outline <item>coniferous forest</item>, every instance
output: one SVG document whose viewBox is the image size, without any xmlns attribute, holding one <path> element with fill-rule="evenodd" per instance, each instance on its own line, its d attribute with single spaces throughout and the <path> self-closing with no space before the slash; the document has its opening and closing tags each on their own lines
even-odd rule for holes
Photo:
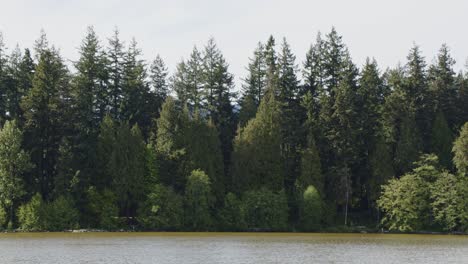
<svg viewBox="0 0 468 264">
<path fill-rule="evenodd" d="M 443 44 L 429 64 L 416 45 L 409 50 L 406 61 L 394 68 L 382 69 L 374 59 L 368 58 L 364 65 L 356 65 L 340 35 L 334 28 L 327 34 L 318 34 L 302 62 L 297 60 L 285 38 L 279 41 L 272 36 L 254 47 L 241 84 L 236 87 L 228 63 L 212 38 L 203 47 L 195 48 L 170 74 L 161 56 L 155 55 L 153 61 L 144 61 L 136 40 L 121 40 L 117 30 L 109 37 L 99 38 L 91 26 L 82 40 L 77 61 L 67 61 L 42 32 L 33 47 L 25 49 L 6 47 L 0 34 L 0 225 L 2 229 L 33 231 L 58 231 L 74 229 L 192 231 L 333 231 L 371 230 L 468 232 L 468 74 L 455 72 L 449 47 Z"/>
</svg>

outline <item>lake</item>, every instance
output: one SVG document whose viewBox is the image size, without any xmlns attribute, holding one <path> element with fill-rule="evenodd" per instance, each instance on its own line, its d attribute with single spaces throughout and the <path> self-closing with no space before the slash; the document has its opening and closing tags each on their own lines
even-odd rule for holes
<svg viewBox="0 0 468 264">
<path fill-rule="evenodd" d="M 61 264 L 88 263 L 118 264 L 135 263 L 140 264 L 221 263 L 231 264 L 240 263 L 244 264 L 257 263 L 437 263 L 468 263 L 468 236 L 440 235 L 355 234 L 313 234 L 291 233 L 18 233 L 14 234 L 0 234 L 0 264 L 33 263 Z"/>
</svg>

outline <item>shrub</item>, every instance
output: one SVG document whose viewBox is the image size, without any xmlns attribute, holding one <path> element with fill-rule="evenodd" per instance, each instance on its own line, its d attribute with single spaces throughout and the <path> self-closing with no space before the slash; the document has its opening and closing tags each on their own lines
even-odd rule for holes
<svg viewBox="0 0 468 264">
<path fill-rule="evenodd" d="M 98 192 L 95 187 L 90 187 L 87 192 L 88 200 L 88 209 L 94 217 L 93 223 L 94 227 L 101 228 L 107 230 L 114 230 L 118 228 L 118 208 L 116 204 L 116 197 L 114 193 L 107 189 L 102 190 L 104 191 Z"/>
<path fill-rule="evenodd" d="M 287 198 L 285 192 L 283 191 L 276 193 L 264 188 L 254 191 L 247 191 L 244 195 L 242 203 L 245 213 L 247 227 L 251 229 L 261 229 L 278 231 L 281 230 L 285 230 L 287 226 L 288 214 Z"/>
<path fill-rule="evenodd" d="M 224 205 L 220 212 L 220 220 L 221 228 L 225 230 L 233 231 L 237 231 L 245 229 L 245 216 L 244 211 L 242 207 L 242 203 L 236 195 L 232 193 L 228 193 L 224 200 Z"/>
<path fill-rule="evenodd" d="M 78 228 L 79 212 L 74 206 L 74 202 L 70 197 L 64 196 L 60 196 L 54 200 L 50 203 L 46 204 L 43 211 L 44 222 L 43 229 L 50 231 L 61 231 Z"/>
<path fill-rule="evenodd" d="M 310 185 L 306 189 L 303 194 L 301 206 L 301 213 L 300 217 L 301 223 L 301 228 L 305 231 L 317 231 L 320 227 L 320 223 L 322 216 L 322 201 L 320 195 L 314 186 Z"/>
<path fill-rule="evenodd" d="M 213 218 L 212 220 L 211 212 L 214 200 L 211 193 L 211 183 L 208 176 L 202 170 L 194 170 L 188 178 L 185 194 L 185 211 L 186 227 L 192 230 L 206 230 L 211 228 L 213 224 Z"/>
<path fill-rule="evenodd" d="M 38 193 L 33 196 L 29 202 L 25 204 L 20 206 L 18 210 L 18 217 L 19 225 L 20 229 L 30 231 L 36 231 L 43 230 L 43 216 L 44 212 L 43 211 L 44 203 L 40 194 Z"/>
<path fill-rule="evenodd" d="M 7 218 L 7 214 L 5 210 L 1 205 L 0 208 L 0 229 L 4 228 L 6 222 L 8 217 Z"/>
<path fill-rule="evenodd" d="M 183 200 L 181 196 L 174 191 L 171 187 L 167 187 L 161 184 L 158 184 L 153 187 L 146 200 L 143 204 L 138 213 L 138 220 L 144 229 L 161 230 L 177 230 L 181 228 L 183 223 Z"/>
</svg>

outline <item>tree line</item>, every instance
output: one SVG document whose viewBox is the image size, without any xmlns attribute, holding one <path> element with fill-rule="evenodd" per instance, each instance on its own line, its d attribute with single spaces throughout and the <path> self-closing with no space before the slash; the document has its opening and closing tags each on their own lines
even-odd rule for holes
<svg viewBox="0 0 468 264">
<path fill-rule="evenodd" d="M 79 59 L 68 65 L 43 31 L 32 49 L 6 48 L 0 35 L 0 227 L 9 229 L 58 231 L 77 228 L 159 230 L 272 230 L 345 230 L 358 226 L 405 231 L 432 230 L 463 231 L 468 230 L 468 74 L 454 72 L 454 61 L 447 46 L 442 45 L 433 63 L 428 66 L 418 46 L 411 47 L 405 64 L 382 71 L 374 59 L 367 59 L 361 69 L 353 62 L 348 49 L 335 29 L 324 35 L 319 33 L 307 52 L 305 61 L 299 65 L 285 38 L 279 46 L 273 36 L 258 44 L 250 59 L 242 86 L 236 89 L 229 66 L 213 38 L 202 49 L 195 47 L 187 58 L 182 60 L 171 75 L 159 54 L 150 62 L 144 61 L 136 41 L 122 42 L 117 30 L 105 41 L 101 41 L 90 26 L 79 48 Z"/>
</svg>

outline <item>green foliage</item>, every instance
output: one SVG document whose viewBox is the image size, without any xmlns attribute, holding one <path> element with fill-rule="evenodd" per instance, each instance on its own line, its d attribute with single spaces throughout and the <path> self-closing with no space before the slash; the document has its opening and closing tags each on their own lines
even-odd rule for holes
<svg viewBox="0 0 468 264">
<path fill-rule="evenodd" d="M 431 187 L 431 204 L 435 220 L 447 231 L 464 231 L 468 230 L 468 186 L 466 177 L 458 177 L 445 171 L 438 178 Z"/>
<path fill-rule="evenodd" d="M 138 220 L 144 229 L 151 230 L 180 230 L 183 226 L 183 198 L 174 191 L 172 187 L 168 187 L 158 184 L 153 186 L 150 191 L 145 202 L 144 202 L 142 207 L 139 209 Z"/>
<path fill-rule="evenodd" d="M 321 226 L 322 215 L 323 207 L 323 203 L 320 194 L 314 186 L 310 185 L 305 189 L 303 194 L 301 208 L 301 217 L 300 215 L 301 223 L 301 229 L 307 231 L 314 231 L 318 230 Z"/>
<path fill-rule="evenodd" d="M 459 137 L 455 140 L 452 151 L 454 155 L 453 162 L 455 165 L 458 171 L 463 175 L 468 175 L 468 122 L 466 123 L 465 123 L 460 131 L 460 133 Z"/>
<path fill-rule="evenodd" d="M 284 191 L 276 192 L 271 191 L 265 188 L 260 188 L 262 189 L 248 191 L 243 194 L 242 205 L 244 211 L 247 228 L 253 230 L 262 230 L 283 231 L 287 229 L 288 219 L 288 207 L 286 195 Z"/>
<path fill-rule="evenodd" d="M 416 166 L 411 173 L 407 173 L 399 179 L 391 179 L 387 184 L 382 187 L 382 195 L 377 202 L 379 208 L 383 210 L 385 214 L 382 220 L 382 224 L 390 229 L 405 232 L 420 230 L 429 226 L 430 222 L 431 206 L 430 202 L 431 194 L 431 186 L 440 176 L 441 172 L 438 166 L 438 158 L 434 155 L 423 155 L 419 161 L 415 163 Z"/>
<path fill-rule="evenodd" d="M 73 200 L 68 196 L 60 196 L 49 203 L 43 205 L 41 219 L 39 220 L 43 222 L 42 226 L 44 230 L 55 231 L 61 231 L 73 229 L 77 229 L 79 227 L 78 223 L 79 217 L 79 213 L 74 204 Z"/>
<path fill-rule="evenodd" d="M 296 226 L 304 230 L 317 230 L 338 223 L 343 213 L 346 229 L 353 230 L 353 225 L 368 225 L 380 219 L 380 209 L 384 212 L 383 225 L 393 230 L 405 231 L 427 229 L 454 231 L 466 231 L 466 176 L 468 172 L 468 123 L 468 82 L 466 72 L 455 75 L 453 59 L 447 46 L 442 46 L 433 64 L 428 67 L 417 45 L 410 50 L 406 64 L 381 73 L 375 60 L 369 58 L 359 70 L 341 36 L 334 28 L 322 38 L 320 32 L 308 51 L 301 70 L 296 63 L 296 56 L 285 38 L 279 48 L 273 35 L 257 46 L 249 62 L 239 95 L 234 92 L 234 77 L 229 71 L 229 64 L 213 38 L 201 49 L 194 48 L 188 58 L 179 62 L 172 77 L 159 54 L 150 65 L 145 62 L 136 41 L 121 41 L 117 28 L 103 47 L 93 28 L 89 27 L 79 48 L 79 58 L 67 68 L 67 64 L 42 31 L 33 51 L 7 48 L 0 33 L 0 196 L 0 226 L 12 228 L 18 223 L 24 230 L 64 230 L 80 226 L 110 230 L 139 226 L 145 229 L 166 230 L 244 230 L 248 229 L 287 230 Z M 454 133 L 460 129 L 460 135 L 452 147 Z M 33 199 L 17 208 L 28 196 Z M 420 155 L 432 152 L 436 155 Z"/>
<path fill-rule="evenodd" d="M 177 191 L 183 191 L 186 175 L 191 172 L 186 168 L 187 164 L 186 157 L 185 140 L 188 120 L 186 120 L 187 115 L 181 113 L 180 109 L 176 106 L 176 102 L 173 98 L 169 96 L 164 103 L 161 110 L 160 117 L 157 121 L 157 125 L 156 142 L 153 144 L 156 151 L 156 164 L 158 169 L 160 182 L 168 186 L 172 186 Z"/>
<path fill-rule="evenodd" d="M 404 232 L 412 231 L 420 229 L 424 226 L 420 216 L 425 214 L 428 208 L 428 198 L 427 187 L 422 179 L 413 174 L 408 174 L 398 179 L 391 179 L 387 184 L 383 186 L 382 195 L 377 202 L 380 208 L 385 212 L 385 216 L 382 220 L 382 224 L 386 226 L 391 230 L 396 230 Z"/>
<path fill-rule="evenodd" d="M 20 229 L 28 231 L 39 231 L 44 229 L 43 221 L 43 216 L 44 212 L 43 211 L 44 203 L 40 194 L 38 193 L 33 196 L 29 202 L 20 206 L 17 213 L 19 224 Z"/>
<path fill-rule="evenodd" d="M 246 226 L 244 209 L 242 205 L 242 201 L 234 194 L 230 192 L 226 196 L 224 200 L 224 206 L 220 209 L 219 213 L 220 217 L 220 229 L 228 231 L 239 231 L 245 229 Z"/>
<path fill-rule="evenodd" d="M 305 190 L 308 186 L 312 185 L 316 187 L 319 193 L 324 193 L 324 181 L 321 169 L 321 163 L 318 151 L 316 147 L 313 139 L 309 139 L 308 147 L 302 151 L 301 160 L 301 171 L 300 175 L 296 181 L 296 187 L 300 190 Z"/>
<path fill-rule="evenodd" d="M 452 133 L 448 125 L 443 113 L 439 111 L 436 115 L 432 128 L 431 147 L 432 152 L 436 154 L 440 161 L 441 165 L 448 169 L 452 169 L 452 155 L 451 151 L 452 147 L 453 139 Z"/>
<path fill-rule="evenodd" d="M 92 223 L 93 227 L 101 228 L 107 230 L 114 230 L 119 227 L 119 223 L 118 218 L 119 210 L 117 206 L 117 198 L 113 192 L 105 188 L 103 191 L 97 191 L 95 187 L 90 187 L 87 192 L 88 208 L 87 208 L 92 218 Z"/>
<path fill-rule="evenodd" d="M 4 228 L 7 221 L 8 220 L 8 216 L 6 210 L 2 207 L 0 205 L 0 229 L 3 229 Z"/>
<path fill-rule="evenodd" d="M 395 176 L 395 172 L 393 167 L 391 151 L 389 145 L 385 141 L 382 136 L 378 136 L 376 144 L 375 142 L 374 147 L 369 154 L 370 162 L 371 178 L 369 179 L 370 193 L 370 198 L 372 202 L 375 202 L 381 194 L 381 186 L 387 183 L 388 180 Z"/>
<path fill-rule="evenodd" d="M 213 200 L 211 188 L 211 183 L 209 178 L 202 170 L 194 170 L 188 178 L 185 193 L 185 225 L 188 229 L 201 231 L 202 230 L 207 230 L 213 227 L 212 208 L 213 204 Z"/>
<path fill-rule="evenodd" d="M 68 110 L 69 106 L 63 98 L 68 98 L 70 94 L 68 83 L 69 79 L 68 72 L 61 57 L 56 50 L 46 47 L 41 50 L 39 61 L 35 71 L 32 87 L 27 95 L 23 98 L 21 106 L 24 112 L 25 122 L 25 136 L 26 144 L 31 154 L 31 160 L 35 164 L 34 173 L 40 186 L 40 192 L 45 198 L 52 192 L 53 184 L 53 180 L 56 174 L 55 165 L 59 155 L 59 145 L 63 134 L 59 133 L 71 125 L 66 122 L 69 114 Z"/>
<path fill-rule="evenodd" d="M 30 161 L 29 154 L 22 150 L 21 141 L 22 143 L 22 133 L 17 126 L 15 121 L 6 121 L 3 127 L 0 131 L 0 201 L 1 207 L 9 208 L 9 221 L 12 222 L 13 218 L 15 202 L 24 195 L 23 175 L 31 169 L 32 165 Z"/>
<path fill-rule="evenodd" d="M 273 190 L 281 190 L 283 183 L 283 168 L 281 160 L 281 137 L 280 128 L 281 112 L 279 103 L 270 91 L 263 99 L 255 118 L 249 121 L 245 128 L 240 129 L 234 141 L 234 148 L 232 170 L 234 188 L 238 190 L 243 190 L 256 189 L 262 186 L 267 186 Z"/>
</svg>

